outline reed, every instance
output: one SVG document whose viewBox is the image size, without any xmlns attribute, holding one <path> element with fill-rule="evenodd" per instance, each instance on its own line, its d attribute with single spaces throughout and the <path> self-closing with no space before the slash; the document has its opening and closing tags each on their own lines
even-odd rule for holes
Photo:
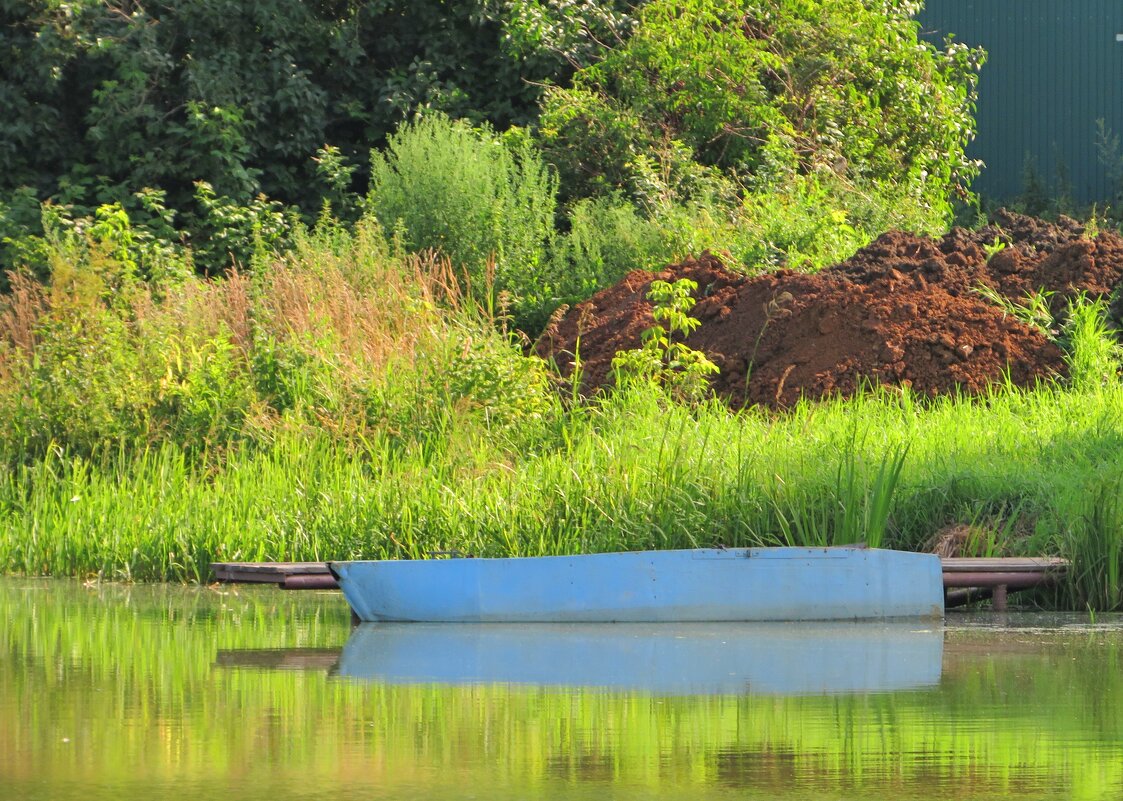
<svg viewBox="0 0 1123 801">
<path fill-rule="evenodd" d="M 341 442 L 329 432 L 276 432 L 271 445 L 244 445 L 225 451 L 220 467 L 202 464 L 179 445 L 165 442 L 137 454 L 123 450 L 94 459 L 58 451 L 0 476 L 0 565 L 8 572 L 149 580 L 205 580 L 211 560 L 284 560 L 419 556 L 430 550 L 455 549 L 480 555 L 530 555 L 717 545 L 835 544 L 858 541 L 908 549 L 922 549 L 939 529 L 967 523 L 990 531 L 964 544 L 988 555 L 1061 554 L 1079 565 L 1056 604 L 1080 608 L 1120 608 L 1121 523 L 1118 488 L 1101 480 L 1123 468 L 1114 421 L 1123 413 L 1123 390 L 1101 386 L 1091 393 L 1045 386 L 1035 391 L 1000 390 L 982 401 L 951 398 L 925 404 L 884 392 L 816 405 L 805 404 L 782 416 L 675 405 L 657 392 L 637 391 L 522 421 L 498 432 L 470 408 L 449 408 L 442 425 L 414 434 L 407 444 L 396 432 L 374 431 L 359 444 Z"/>
</svg>

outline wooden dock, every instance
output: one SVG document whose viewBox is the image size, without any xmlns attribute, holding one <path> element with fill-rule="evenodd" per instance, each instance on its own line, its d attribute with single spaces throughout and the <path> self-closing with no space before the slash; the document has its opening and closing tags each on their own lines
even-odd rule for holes
<svg viewBox="0 0 1123 801">
<path fill-rule="evenodd" d="M 264 583 L 275 584 L 285 589 L 338 589 L 338 585 L 325 562 L 233 562 L 231 563 L 212 563 L 211 568 L 217 581 L 228 583 Z"/>
<path fill-rule="evenodd" d="M 941 558 L 946 606 L 953 607 L 990 597 L 995 610 L 1006 610 L 1008 593 L 1049 584 L 1068 569 L 1067 560 L 1051 557 L 1005 557 L 1001 558 Z M 252 563 L 248 562 L 228 563 L 212 563 L 211 567 L 217 581 L 232 583 L 267 583 L 291 590 L 322 590 L 339 589 L 325 562 Z"/>
</svg>

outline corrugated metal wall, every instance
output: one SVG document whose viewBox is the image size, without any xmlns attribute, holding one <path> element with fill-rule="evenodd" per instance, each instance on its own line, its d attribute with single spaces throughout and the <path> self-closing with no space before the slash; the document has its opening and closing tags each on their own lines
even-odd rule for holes
<svg viewBox="0 0 1123 801">
<path fill-rule="evenodd" d="M 984 47 L 989 55 L 979 81 L 978 136 L 970 151 L 987 164 L 974 189 L 993 197 L 1010 199 L 1023 191 L 1023 169 L 1027 154 L 1035 158 L 1038 174 L 1056 190 L 1058 170 L 1067 173 L 1074 201 L 1111 201 L 1120 188 L 1113 185 L 1097 152 L 1097 119 L 1103 119 L 1109 131 L 1123 137 L 1123 40 L 1123 0 L 927 0 L 925 9 L 919 16 L 922 30 L 931 38 L 941 42 L 945 33 L 954 33 L 959 41 Z"/>
</svg>

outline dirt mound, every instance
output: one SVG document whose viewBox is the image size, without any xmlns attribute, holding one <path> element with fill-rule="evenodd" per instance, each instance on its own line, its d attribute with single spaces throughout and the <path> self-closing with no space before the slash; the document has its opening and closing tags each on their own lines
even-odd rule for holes
<svg viewBox="0 0 1123 801">
<path fill-rule="evenodd" d="M 1030 291 L 1050 291 L 1050 303 L 1058 312 L 1075 293 L 1107 296 L 1123 276 L 1123 239 L 1109 232 L 1089 240 L 1076 222 L 1064 219 L 1054 224 L 1001 211 L 990 225 L 974 232 L 957 228 L 939 240 L 895 232 L 887 233 L 840 265 L 813 275 L 784 271 L 749 277 L 734 274 L 710 253 L 653 274 L 639 270 L 570 311 L 538 348 L 567 372 L 579 348 L 585 391 L 612 383 L 611 359 L 618 350 L 639 347 L 641 332 L 653 324 L 646 295 L 651 280 L 689 278 L 699 283 L 698 302 L 692 313 L 703 322 L 687 344 L 706 353 L 722 370 L 713 382 L 716 391 L 735 405 L 752 403 L 783 407 L 799 399 L 852 394 L 864 381 L 907 387 L 928 395 L 955 392 L 977 393 L 1006 376 L 1020 386 L 1065 372 L 1062 352 L 1041 332 L 1020 322 L 976 290 L 981 283 L 1020 303 Z M 995 238 L 1006 247 L 994 248 Z"/>
</svg>

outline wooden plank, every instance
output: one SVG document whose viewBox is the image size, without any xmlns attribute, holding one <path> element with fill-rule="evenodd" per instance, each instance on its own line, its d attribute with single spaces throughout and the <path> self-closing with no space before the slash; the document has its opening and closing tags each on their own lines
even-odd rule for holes
<svg viewBox="0 0 1123 801">
<path fill-rule="evenodd" d="M 985 571 L 969 573 L 945 573 L 943 577 L 943 587 L 948 588 L 972 588 L 989 587 L 994 588 L 1006 586 L 1010 589 L 1024 589 L 1045 584 L 1051 583 L 1056 574 L 1050 573 L 1012 572 L 1006 573 Z"/>
<path fill-rule="evenodd" d="M 235 563 L 211 563 L 211 569 L 218 581 L 245 583 L 266 583 L 283 584 L 288 576 L 331 576 L 325 562 L 285 562 L 259 563 L 237 562 Z"/>
<path fill-rule="evenodd" d="M 326 574 L 330 573 L 326 562 L 232 562 L 228 563 L 212 563 L 211 567 L 216 570 L 220 569 L 232 573 L 252 572 L 257 573 L 270 573 L 282 575 L 299 575 Z"/>
<path fill-rule="evenodd" d="M 292 575 L 286 576 L 280 586 L 287 590 L 329 590 L 338 589 L 339 585 L 334 577 L 330 575 Z"/>
</svg>

